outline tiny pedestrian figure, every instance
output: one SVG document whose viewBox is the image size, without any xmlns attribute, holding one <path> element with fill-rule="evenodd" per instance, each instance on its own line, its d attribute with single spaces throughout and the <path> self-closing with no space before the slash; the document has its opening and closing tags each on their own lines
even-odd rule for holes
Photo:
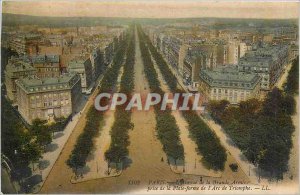
<svg viewBox="0 0 300 195">
<path fill-rule="evenodd" d="M 161 159 L 161 162 L 164 162 L 163 156 Z"/>
</svg>

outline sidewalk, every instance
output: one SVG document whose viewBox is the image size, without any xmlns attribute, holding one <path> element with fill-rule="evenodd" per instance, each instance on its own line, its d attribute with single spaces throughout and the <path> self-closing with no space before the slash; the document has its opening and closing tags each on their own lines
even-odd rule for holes
<svg viewBox="0 0 300 195">
<path fill-rule="evenodd" d="M 284 71 L 281 75 L 280 77 L 275 84 L 275 86 L 279 88 L 279 89 L 283 89 L 283 86 L 285 82 L 286 81 L 290 70 L 292 66 L 292 62 L 291 62 L 285 66 Z"/>
<path fill-rule="evenodd" d="M 72 117 L 72 121 L 70 121 L 66 127 L 63 132 L 58 132 L 54 134 L 52 143 L 47 146 L 46 145 L 46 150 L 49 150 L 43 154 L 43 158 L 39 161 L 39 166 L 33 171 L 32 176 L 37 176 L 41 177 L 42 181 L 41 181 L 32 188 L 32 192 L 34 193 L 38 193 L 43 185 L 52 168 L 60 154 L 64 146 L 72 132 L 78 121 L 81 115 L 80 113 L 79 113 Z M 87 107 L 85 106 L 82 111 Z"/>
</svg>

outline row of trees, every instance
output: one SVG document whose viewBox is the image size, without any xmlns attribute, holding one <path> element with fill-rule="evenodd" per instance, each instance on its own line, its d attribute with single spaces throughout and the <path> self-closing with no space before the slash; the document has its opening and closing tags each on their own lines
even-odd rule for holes
<svg viewBox="0 0 300 195">
<path fill-rule="evenodd" d="M 223 170 L 227 157 L 225 150 L 221 144 L 219 138 L 215 134 L 205 123 L 198 115 L 196 112 L 191 110 L 192 111 L 182 111 L 182 114 L 189 125 L 189 131 L 198 147 L 198 151 L 202 154 L 203 158 L 203 163 L 209 168 L 216 170 Z M 168 65 L 161 55 L 152 44 L 149 38 L 142 32 L 141 33 L 151 52 L 151 53 L 155 60 L 168 86 L 173 93 L 185 93 L 181 90 L 177 88 L 177 79 L 170 69 Z"/>
<path fill-rule="evenodd" d="M 1 103 L 2 115 L 5 113 L 5 116 L 1 117 L 1 130 L 2 128 L 1 137 L 2 135 L 1 144 L 2 150 L 0 151 L 4 154 L 11 160 L 16 168 L 22 168 L 28 166 L 30 162 L 34 162 L 38 160 L 41 156 L 42 152 L 42 147 L 40 147 L 37 141 L 33 140 L 34 134 L 27 129 L 25 127 L 22 122 L 18 116 L 15 112 L 14 109 L 5 97 L 2 96 Z"/>
<path fill-rule="evenodd" d="M 299 90 L 299 55 L 297 58 L 293 60 L 291 70 L 290 68 L 289 74 L 287 78 L 287 80 L 285 84 L 285 92 L 292 95 L 297 94 L 298 94 Z"/>
<path fill-rule="evenodd" d="M 171 110 L 167 109 L 164 111 L 160 110 L 161 105 L 157 104 L 154 108 L 155 109 L 156 119 L 157 124 L 156 125 L 156 129 L 158 133 L 158 137 L 163 145 L 163 150 L 166 152 L 167 156 L 173 158 L 175 162 L 179 159 L 184 160 L 184 150 L 183 146 L 179 137 L 179 129 L 177 125 L 174 117 L 171 113 Z M 138 33 L 140 41 L 140 47 L 143 61 L 145 69 L 145 74 L 147 78 L 151 92 L 156 93 L 163 95 L 163 91 L 160 87 L 160 83 L 151 58 L 150 53 L 146 45 L 147 43 L 146 38 L 140 26 L 138 26 Z"/>
<path fill-rule="evenodd" d="M 1 117 L 1 149 L 2 147 L 1 153 L 6 156 L 9 160 L 8 164 L 12 170 L 11 175 L 14 180 L 20 181 L 21 187 L 21 192 L 29 188 L 25 183 L 21 181 L 32 176 L 32 172 L 35 168 L 34 164 L 39 161 L 45 151 L 47 145 L 52 142 L 52 131 L 58 129 L 53 127 L 57 124 L 55 123 L 49 125 L 45 120 L 35 119 L 30 126 L 25 126 L 23 122 L 17 112 L 12 106 L 10 102 L 3 96 L 1 98 L 1 103 L 2 113 L 3 117 Z M 29 168 L 31 163 L 32 169 Z"/>
<path fill-rule="evenodd" d="M 97 111 L 94 107 L 90 107 L 87 114 L 86 119 L 86 123 L 82 134 L 78 137 L 77 142 L 69 157 L 67 161 L 68 166 L 70 166 L 77 175 L 78 168 L 84 167 L 86 163 L 86 160 L 91 151 L 94 146 L 93 138 L 98 134 L 100 129 L 101 123 L 103 123 L 104 117 L 102 112 Z M 99 93 L 107 92 L 111 92 L 116 84 L 119 72 L 123 64 L 126 50 L 128 43 L 128 33 L 125 39 L 121 42 L 117 51 L 113 59 L 112 66 L 106 71 L 104 75 L 99 89 Z M 106 98 L 104 101 L 108 101 Z"/>
<path fill-rule="evenodd" d="M 295 112 L 295 102 L 293 98 L 277 88 L 274 88 L 267 96 L 263 102 L 256 99 L 251 99 L 240 103 L 239 106 L 229 106 L 229 102 L 225 100 L 219 101 L 211 101 L 209 104 L 208 109 L 214 119 L 218 121 L 233 141 L 241 150 L 248 159 L 251 162 L 259 168 L 267 172 L 271 178 L 281 179 L 285 171 L 287 170 L 290 151 L 292 144 L 292 134 L 294 131 L 294 127 L 290 116 Z"/>
<path fill-rule="evenodd" d="M 128 130 L 133 128 L 133 124 L 131 122 L 131 111 L 125 110 L 125 105 L 120 105 L 116 107 L 115 118 L 114 123 L 110 132 L 111 136 L 111 143 L 109 149 L 105 152 L 105 156 L 106 160 L 110 163 L 111 162 L 118 163 L 128 155 L 129 138 L 128 134 Z M 129 44 L 126 53 L 126 60 L 124 66 L 124 70 L 123 74 L 121 78 L 120 89 L 120 93 L 124 93 L 130 96 L 133 90 L 134 86 L 134 74 L 135 52 L 134 26 L 130 26 L 129 33 Z"/>
</svg>

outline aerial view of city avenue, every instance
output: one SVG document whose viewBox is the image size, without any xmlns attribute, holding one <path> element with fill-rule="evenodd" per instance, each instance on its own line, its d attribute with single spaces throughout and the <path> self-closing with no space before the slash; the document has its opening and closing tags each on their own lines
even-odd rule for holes
<svg viewBox="0 0 300 195">
<path fill-rule="evenodd" d="M 297 1 L 284 2 L 224 1 L 173 0 L 79 1 L 10 1 L 2 1 L 1 24 L 1 193 L 6 194 L 203 194 L 299 194 L 299 5 Z"/>
</svg>

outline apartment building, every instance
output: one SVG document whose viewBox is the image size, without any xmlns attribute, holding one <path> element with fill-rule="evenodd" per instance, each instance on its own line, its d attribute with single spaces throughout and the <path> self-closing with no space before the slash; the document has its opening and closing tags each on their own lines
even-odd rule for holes
<svg viewBox="0 0 300 195">
<path fill-rule="evenodd" d="M 81 81 L 82 92 L 86 93 L 85 92 L 91 87 L 94 77 L 93 79 L 93 73 L 92 64 L 90 58 L 86 58 L 88 59 L 78 59 L 70 61 L 68 65 L 68 72 L 74 73 L 78 73 L 80 75 Z"/>
<path fill-rule="evenodd" d="M 19 35 L 15 37 L 13 37 L 9 44 L 11 49 L 15 51 L 20 55 L 24 55 L 29 54 L 36 53 L 38 44 L 41 39 L 41 36 L 36 34 L 27 34 L 25 35 Z"/>
<path fill-rule="evenodd" d="M 186 55 L 184 59 L 183 78 L 185 83 L 189 85 L 192 85 L 192 87 L 198 87 L 199 75 L 200 69 L 212 69 L 216 68 L 216 54 L 212 51 L 207 51 L 200 47 L 190 47 L 188 50 Z"/>
<path fill-rule="evenodd" d="M 97 79 L 100 75 L 101 74 L 102 74 L 106 67 L 105 68 L 104 62 L 104 58 L 99 48 L 97 49 L 95 49 L 90 55 L 90 59 L 92 66 L 93 78 Z"/>
<path fill-rule="evenodd" d="M 42 79 L 30 77 L 20 79 L 16 81 L 17 88 L 17 92 L 18 110 L 21 115 L 30 125 L 34 119 L 38 118 L 44 120 L 52 120 L 55 118 L 63 117 L 67 118 L 71 114 L 75 112 L 78 107 L 80 103 L 81 97 L 81 88 L 80 77 L 78 74 L 74 74 L 70 73 L 70 74 L 61 75 L 60 77 L 56 78 L 46 78 Z"/>
<path fill-rule="evenodd" d="M 37 72 L 35 68 L 31 66 L 31 64 L 25 59 L 12 57 L 8 62 L 7 66 L 6 64 L 5 75 L 5 84 L 6 88 L 7 96 L 13 103 L 16 103 L 16 84 L 15 82 L 17 79 L 24 78 L 24 77 L 36 75 Z"/>
<path fill-rule="evenodd" d="M 30 59 L 31 62 L 33 67 L 35 67 L 37 70 L 37 75 L 39 78 L 52 77 L 56 77 L 60 76 L 60 60 L 59 55 L 34 55 L 36 56 L 31 56 Z"/>
<path fill-rule="evenodd" d="M 286 45 L 280 45 L 274 46 L 267 45 L 257 48 L 256 50 L 250 51 L 241 59 L 238 65 L 239 71 L 244 72 L 250 72 L 255 73 L 261 76 L 262 80 L 261 85 L 261 89 L 266 90 L 270 90 L 275 84 L 282 74 L 284 70 L 285 65 L 289 62 L 289 47 Z"/>
<path fill-rule="evenodd" d="M 260 86 L 261 78 L 257 75 L 253 73 L 245 73 L 239 72 L 237 68 L 229 67 L 224 67 L 215 69 L 214 70 L 202 69 L 199 74 L 199 91 L 206 96 L 209 100 L 228 100 L 230 103 L 235 104 L 239 103 L 240 101 L 244 101 L 251 98 L 255 98 L 259 97 L 260 91 Z"/>
</svg>

